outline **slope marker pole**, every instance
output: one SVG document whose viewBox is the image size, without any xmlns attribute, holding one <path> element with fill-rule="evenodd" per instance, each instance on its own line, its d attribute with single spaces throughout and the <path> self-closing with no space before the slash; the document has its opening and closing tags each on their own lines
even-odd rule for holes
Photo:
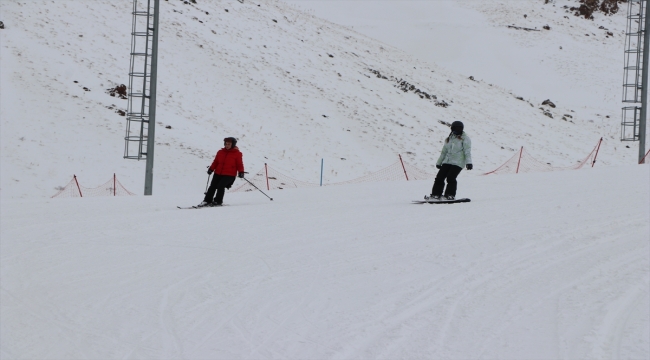
<svg viewBox="0 0 650 360">
<path fill-rule="evenodd" d="M 73 175 L 76 185 L 77 185 L 80 196 L 81 197 L 83 197 L 82 193 L 80 189 L 80 187 L 77 180 L 76 175 Z"/>
<path fill-rule="evenodd" d="M 599 150 L 600 146 L 602 142 L 603 138 L 601 137 L 597 146 L 596 151 L 592 164 L 592 168 L 593 168 L 596 162 L 596 160 Z"/>
<path fill-rule="evenodd" d="M 520 150 L 519 159 L 518 158 L 518 163 L 516 171 L 516 173 L 518 173 L 520 165 L 520 163 L 523 151 L 523 145 Z"/>
<path fill-rule="evenodd" d="M 407 173 L 405 169 L 405 168 L 401 155 L 402 154 L 398 154 L 403 170 L 406 177 L 406 180 L 409 181 Z"/>
</svg>

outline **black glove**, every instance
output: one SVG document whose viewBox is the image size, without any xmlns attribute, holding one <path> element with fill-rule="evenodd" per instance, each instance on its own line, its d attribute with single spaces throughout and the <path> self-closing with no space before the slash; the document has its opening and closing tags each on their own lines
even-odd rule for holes
<svg viewBox="0 0 650 360">
<path fill-rule="evenodd" d="M 473 165 L 471 164 L 466 164 L 466 166 L 467 170 L 471 170 L 473 169 Z"/>
<path fill-rule="evenodd" d="M 440 165 L 436 165 L 436 166 L 437 169 L 441 169 L 442 166 Z"/>
<path fill-rule="evenodd" d="M 213 171 L 212 169 L 208 169 L 207 172 L 208 175 L 210 175 L 214 172 Z"/>
<path fill-rule="evenodd" d="M 245 173 L 243 172 L 239 172 L 238 175 L 239 178 L 244 178 Z"/>
</svg>

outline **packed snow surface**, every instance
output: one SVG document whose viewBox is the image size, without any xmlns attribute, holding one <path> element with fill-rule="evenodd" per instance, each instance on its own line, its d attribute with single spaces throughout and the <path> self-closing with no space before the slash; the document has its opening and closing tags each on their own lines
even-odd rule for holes
<svg viewBox="0 0 650 360">
<path fill-rule="evenodd" d="M 453 205 L 410 204 L 430 190 L 430 181 L 402 181 L 271 191 L 272 202 L 258 192 L 226 194 L 226 207 L 191 210 L 177 210 L 175 205 L 190 205 L 192 196 L 91 198 L 3 201 L 1 237 L 1 352 L 3 358 L 76 359 L 245 359 L 384 359 L 391 358 L 464 359 L 498 358 L 519 359 L 646 359 L 650 353 L 650 274 L 648 165 L 632 165 L 557 172 L 470 177 L 461 174 L 459 195 L 470 197 L 473 202 Z"/>
</svg>

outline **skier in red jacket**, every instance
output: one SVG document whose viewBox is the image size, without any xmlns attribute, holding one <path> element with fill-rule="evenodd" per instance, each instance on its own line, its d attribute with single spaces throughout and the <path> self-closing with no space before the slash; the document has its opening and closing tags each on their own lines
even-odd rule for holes
<svg viewBox="0 0 650 360">
<path fill-rule="evenodd" d="M 233 137 L 228 137 L 224 139 L 224 147 L 218 151 L 213 162 L 207 172 L 210 176 L 214 171 L 214 176 L 202 203 L 198 205 L 199 207 L 210 206 L 222 206 L 226 188 L 230 188 L 238 175 L 242 179 L 244 176 L 243 156 L 236 145 L 237 139 Z"/>
</svg>

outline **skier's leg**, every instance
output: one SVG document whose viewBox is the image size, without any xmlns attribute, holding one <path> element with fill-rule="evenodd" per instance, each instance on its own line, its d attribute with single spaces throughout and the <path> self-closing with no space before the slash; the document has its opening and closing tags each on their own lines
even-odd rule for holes
<svg viewBox="0 0 650 360">
<path fill-rule="evenodd" d="M 462 170 L 462 168 L 454 165 L 449 165 L 450 168 L 447 174 L 447 185 L 444 196 L 445 195 L 446 196 L 450 195 L 455 197 L 457 189 L 457 181 L 456 179 L 459 174 Z"/>
<path fill-rule="evenodd" d="M 441 196 L 443 192 L 445 179 L 449 170 L 449 165 L 447 164 L 443 164 L 441 168 L 439 170 L 437 174 L 432 188 L 431 195 L 437 196 Z"/>
<path fill-rule="evenodd" d="M 217 205 L 219 205 L 223 204 L 223 200 L 225 193 L 225 188 L 221 187 L 220 186 L 217 190 L 216 195 L 214 201 Z"/>
<path fill-rule="evenodd" d="M 217 186 L 217 190 L 214 202 L 219 205 L 223 204 L 223 200 L 225 193 L 225 189 L 231 187 L 235 180 L 235 176 L 221 176 L 221 178 Z"/>
<path fill-rule="evenodd" d="M 212 202 L 215 192 L 219 183 L 221 179 L 221 175 L 214 174 L 210 185 L 207 192 L 206 193 L 203 201 L 208 203 Z"/>
</svg>

